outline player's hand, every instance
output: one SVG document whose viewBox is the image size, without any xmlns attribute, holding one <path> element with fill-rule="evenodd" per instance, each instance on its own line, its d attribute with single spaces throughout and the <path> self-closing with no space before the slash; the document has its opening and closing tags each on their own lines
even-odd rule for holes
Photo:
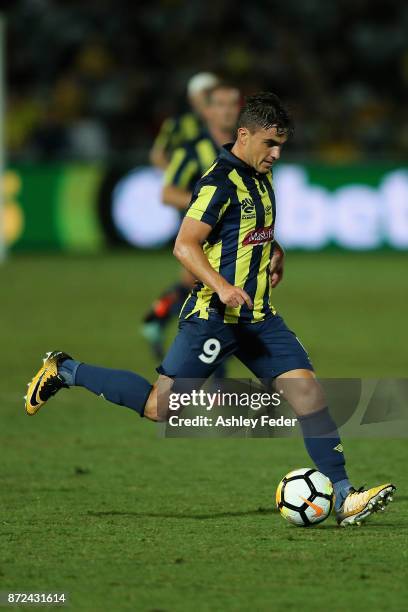
<svg viewBox="0 0 408 612">
<path fill-rule="evenodd" d="M 239 287 L 228 284 L 217 293 L 222 303 L 233 308 L 235 308 L 246 303 L 249 309 L 253 310 L 253 304 L 251 299 L 247 292 Z"/>
<path fill-rule="evenodd" d="M 276 243 L 273 254 L 271 258 L 270 265 L 270 283 L 272 288 L 276 287 L 282 279 L 284 271 L 284 260 L 285 254 L 282 248 Z"/>
</svg>

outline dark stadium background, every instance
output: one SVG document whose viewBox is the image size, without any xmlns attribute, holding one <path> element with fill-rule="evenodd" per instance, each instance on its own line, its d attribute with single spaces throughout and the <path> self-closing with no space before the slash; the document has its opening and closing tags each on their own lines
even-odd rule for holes
<svg viewBox="0 0 408 612">
<path fill-rule="evenodd" d="M 16 0 L 8 11 L 7 61 L 8 131 L 8 156 L 10 160 L 34 159 L 77 158 L 83 155 L 80 144 L 66 144 L 71 131 L 84 119 L 92 121 L 106 147 L 87 153 L 94 159 L 128 158 L 142 160 L 162 120 L 180 110 L 184 102 L 185 83 L 192 74 L 201 70 L 212 70 L 239 84 L 244 94 L 261 89 L 274 89 L 293 107 L 298 126 L 292 148 L 293 154 L 326 159 L 327 154 L 344 159 L 406 157 L 408 139 L 405 108 L 408 73 L 407 37 L 408 9 L 404 0 L 338 0 L 332 3 L 321 0 L 279 0 L 250 3 L 240 0 L 220 0 L 215 4 L 205 4 L 199 0 L 168 0 L 134 3 L 105 0 Z M 27 119 L 22 126 L 21 115 Z"/>
<path fill-rule="evenodd" d="M 314 530 L 292 529 L 273 511 L 275 484 L 288 470 L 309 464 L 300 440 L 164 440 L 150 422 L 138 421 L 132 413 L 75 389 L 62 393 L 33 420 L 25 416 L 22 395 L 45 350 L 60 348 L 86 361 L 132 369 L 153 380 L 156 363 L 140 334 L 140 320 L 154 297 L 178 273 L 168 238 L 156 249 L 131 248 L 112 219 L 112 195 L 119 180 L 148 163 L 148 151 L 163 118 L 185 109 L 185 83 L 197 71 L 210 70 L 237 84 L 245 95 L 259 89 L 275 91 L 291 106 L 296 124 L 295 137 L 283 154 L 282 172 L 305 173 L 299 197 L 309 206 L 323 193 L 326 211 L 334 204 L 344 212 L 352 200 L 364 213 L 367 223 L 340 218 L 329 238 L 305 244 L 300 234 L 289 246 L 285 279 L 273 296 L 276 305 L 307 346 L 320 376 L 377 379 L 407 377 L 408 120 L 406 110 L 408 75 L 408 4 L 401 0 L 283 0 L 251 2 L 219 0 L 215 3 L 171 0 L 129 3 L 122 0 L 19 0 L 1 3 L 5 27 L 4 136 L 6 167 L 4 207 L 8 255 L 0 269 L 0 452 L 0 591 L 68 591 L 74 610 L 315 610 L 403 610 L 406 602 L 407 456 L 405 438 L 345 439 L 345 451 L 356 486 L 393 480 L 399 488 L 394 507 L 359 530 L 339 531 L 331 518 Z M 237 361 L 230 365 L 230 376 L 248 375 Z M 282 197 L 277 206 L 284 216 L 288 199 Z M 309 219 L 308 237 L 318 231 Z M 145 205 L 142 191 L 138 205 L 138 215 Z M 167 343 L 175 334 L 176 322 L 168 333 Z"/>
</svg>

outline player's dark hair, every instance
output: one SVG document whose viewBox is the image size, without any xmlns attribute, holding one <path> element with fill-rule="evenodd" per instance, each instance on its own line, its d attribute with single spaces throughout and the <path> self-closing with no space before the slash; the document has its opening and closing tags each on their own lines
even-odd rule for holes
<svg viewBox="0 0 408 612">
<path fill-rule="evenodd" d="M 239 115 L 238 120 L 237 127 L 247 127 L 252 133 L 263 128 L 268 129 L 276 126 L 278 135 L 292 134 L 294 129 L 292 119 L 288 110 L 282 103 L 278 96 L 269 92 L 262 92 L 249 96 L 245 99 L 245 103 Z"/>
</svg>

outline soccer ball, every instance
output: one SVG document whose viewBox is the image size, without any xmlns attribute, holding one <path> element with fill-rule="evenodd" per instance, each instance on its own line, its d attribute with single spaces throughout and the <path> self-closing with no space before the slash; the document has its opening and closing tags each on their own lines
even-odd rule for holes
<svg viewBox="0 0 408 612">
<path fill-rule="evenodd" d="M 276 495 L 276 504 L 282 516 L 291 523 L 297 526 L 311 526 L 322 522 L 328 517 L 333 507 L 334 497 L 333 487 L 331 481 L 323 474 L 315 469 L 309 468 L 302 468 L 290 472 L 282 479 L 277 488 Z"/>
</svg>

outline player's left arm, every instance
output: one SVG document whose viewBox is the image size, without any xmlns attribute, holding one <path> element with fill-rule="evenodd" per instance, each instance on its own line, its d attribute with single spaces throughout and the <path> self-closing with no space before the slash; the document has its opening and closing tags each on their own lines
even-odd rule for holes
<svg viewBox="0 0 408 612">
<path fill-rule="evenodd" d="M 272 288 L 276 287 L 281 281 L 283 277 L 284 269 L 284 265 L 285 253 L 281 245 L 275 240 L 273 247 L 273 253 L 270 262 L 270 283 Z"/>
<path fill-rule="evenodd" d="M 186 145 L 177 149 L 172 156 L 168 167 L 165 172 L 162 191 L 162 199 L 163 203 L 174 207 L 179 210 L 183 210 L 187 209 L 192 197 L 191 187 L 199 178 L 197 161 L 191 154 L 191 146 Z"/>
</svg>

